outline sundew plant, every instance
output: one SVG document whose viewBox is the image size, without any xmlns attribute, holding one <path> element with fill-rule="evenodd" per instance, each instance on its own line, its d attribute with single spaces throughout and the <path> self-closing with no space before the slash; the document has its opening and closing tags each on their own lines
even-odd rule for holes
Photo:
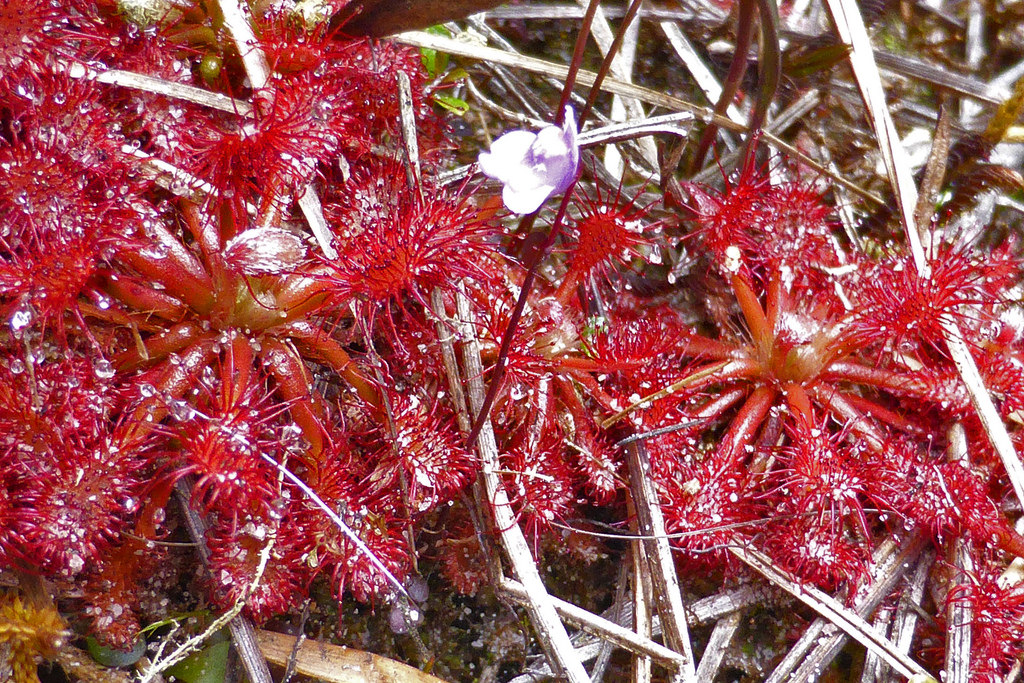
<svg viewBox="0 0 1024 683">
<path fill-rule="evenodd" d="M 73 677 L 135 674 L 148 682 L 229 632 L 250 681 L 271 681 L 266 662 L 285 665 L 268 640 L 286 630 L 400 659 L 444 680 L 606 679 L 666 680 L 1014 681 L 1024 658 L 1024 464 L 1024 326 L 1018 119 L 1024 92 L 978 95 L 994 74 L 980 61 L 956 79 L 934 65 L 938 42 L 986 50 L 1001 69 L 1023 59 L 1019 47 L 996 38 L 980 47 L 965 21 L 1021 31 L 1023 19 L 1010 8 L 856 6 L 844 0 L 779 7 L 769 0 L 672 7 L 514 4 L 450 24 L 495 2 L 409 7 L 351 0 L 313 2 L 0 0 L 0 677 L 35 682 L 49 661 Z M 911 105 L 886 107 L 869 40 L 922 52 L 898 88 Z M 586 633 L 604 642 L 606 654 L 583 657 L 579 648 Z M 959 121 L 934 92 L 962 98 Z M 688 66 L 684 78 L 658 66 L 670 56 Z M 296 643 L 289 666 L 307 674 L 304 650 Z M 898 136 L 929 141 L 908 156 Z M 896 74 L 908 62 L 885 52 Z"/>
</svg>

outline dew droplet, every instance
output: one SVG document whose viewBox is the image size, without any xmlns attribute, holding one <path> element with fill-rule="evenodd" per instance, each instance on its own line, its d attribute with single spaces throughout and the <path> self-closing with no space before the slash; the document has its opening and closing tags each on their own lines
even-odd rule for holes
<svg viewBox="0 0 1024 683">
<path fill-rule="evenodd" d="M 111 363 L 105 359 L 100 358 L 93 365 L 93 372 L 98 379 L 109 379 L 113 377 L 115 373 L 115 369 Z"/>
<path fill-rule="evenodd" d="M 171 400 L 168 405 L 171 416 L 175 419 L 182 422 L 191 420 L 195 417 L 196 413 L 195 409 L 186 401 L 176 400 Z"/>
<path fill-rule="evenodd" d="M 152 244 L 142 248 L 139 253 L 142 256 L 148 259 L 160 260 L 166 258 L 169 250 L 167 246 L 162 244 Z"/>
<path fill-rule="evenodd" d="M 11 331 L 16 337 L 20 337 L 23 330 L 32 324 L 35 316 L 33 308 L 27 303 L 18 307 L 11 316 L 9 323 Z"/>
</svg>

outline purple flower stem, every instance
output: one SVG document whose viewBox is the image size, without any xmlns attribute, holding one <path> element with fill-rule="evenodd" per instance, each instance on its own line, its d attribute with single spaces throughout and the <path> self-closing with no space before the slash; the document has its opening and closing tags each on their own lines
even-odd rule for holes
<svg viewBox="0 0 1024 683">
<path fill-rule="evenodd" d="M 474 421 L 466 442 L 471 446 L 475 443 L 481 428 L 490 411 L 503 380 L 512 341 L 525 307 L 526 301 L 534 283 L 539 264 L 560 233 L 575 184 L 579 176 L 579 172 L 563 196 L 549 233 L 543 243 L 537 248 L 532 248 L 532 243 L 543 234 L 535 231 L 528 237 L 524 246 L 525 265 L 527 270 L 518 298 L 503 336 L 493 374 L 482 406 Z"/>
<path fill-rule="evenodd" d="M 573 55 L 562 91 L 559 103 L 554 114 L 555 125 L 561 125 L 564 121 L 565 109 L 569 102 L 572 91 L 575 85 L 577 75 L 584 53 L 593 19 L 599 5 L 599 0 L 590 0 L 580 28 L 578 32 Z"/>
<path fill-rule="evenodd" d="M 595 81 L 590 90 L 587 101 L 578 120 L 578 129 L 582 130 L 585 122 L 600 92 L 600 88 L 610 68 L 612 61 L 620 48 L 627 28 L 632 22 L 639 10 L 643 0 L 632 0 L 622 20 L 606 55 L 595 78 Z"/>
</svg>

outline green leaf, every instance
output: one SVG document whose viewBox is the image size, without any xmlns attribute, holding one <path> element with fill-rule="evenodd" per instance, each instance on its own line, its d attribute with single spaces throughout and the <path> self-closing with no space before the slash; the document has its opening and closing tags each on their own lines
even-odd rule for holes
<svg viewBox="0 0 1024 683">
<path fill-rule="evenodd" d="M 101 665 L 109 667 L 123 667 L 132 665 L 140 659 L 146 652 L 146 641 L 141 636 L 137 638 L 131 650 L 121 650 L 101 645 L 93 636 L 87 636 L 86 641 L 86 649 L 94 660 Z"/>
<path fill-rule="evenodd" d="M 452 33 L 444 26 L 439 24 L 424 29 L 425 32 L 434 35 L 444 37 L 452 37 Z"/>
<path fill-rule="evenodd" d="M 228 655 L 231 642 L 222 630 L 209 640 L 204 648 L 195 652 L 184 660 L 167 669 L 166 673 L 185 683 L 223 683 L 226 677 Z"/>
<path fill-rule="evenodd" d="M 783 71 L 788 78 L 805 78 L 835 66 L 847 57 L 850 50 L 847 45 L 837 44 L 814 49 L 798 54 L 786 54 L 783 59 Z"/>
<path fill-rule="evenodd" d="M 468 78 L 468 74 L 465 69 L 458 67 L 452 70 L 445 75 L 441 82 L 447 84 L 456 83 Z"/>
<path fill-rule="evenodd" d="M 449 56 L 445 53 L 429 48 L 421 48 L 421 58 L 423 65 L 430 77 L 435 78 L 447 69 L 449 61 Z M 451 33 L 447 29 L 440 25 L 436 25 L 428 28 L 424 31 L 430 34 L 446 37 L 451 37 Z"/>
<path fill-rule="evenodd" d="M 162 620 L 154 622 L 144 627 L 140 631 L 141 635 L 146 635 L 154 633 L 161 628 L 178 624 L 192 618 L 206 619 L 210 614 L 208 610 L 197 610 L 193 611 L 173 614 Z"/>
<path fill-rule="evenodd" d="M 461 115 L 466 113 L 469 109 L 469 105 L 463 99 L 445 94 L 435 93 L 433 97 L 434 101 L 443 108 L 456 114 Z"/>
</svg>

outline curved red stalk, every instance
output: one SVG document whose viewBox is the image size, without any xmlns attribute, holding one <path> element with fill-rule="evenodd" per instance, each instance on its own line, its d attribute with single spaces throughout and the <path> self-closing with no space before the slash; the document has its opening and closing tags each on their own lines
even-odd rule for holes
<svg viewBox="0 0 1024 683">
<path fill-rule="evenodd" d="M 867 384 L 878 388 L 890 390 L 897 389 L 904 390 L 908 389 L 908 376 L 879 367 L 871 367 L 848 361 L 837 361 L 830 364 L 826 370 L 821 373 L 821 378 L 829 383 L 840 382 L 847 382 L 859 384 Z"/>
<path fill-rule="evenodd" d="M 196 341 L 203 332 L 202 328 L 196 322 L 184 322 L 146 340 L 144 346 L 140 349 L 125 350 L 113 357 L 111 361 L 118 370 L 128 372 L 133 371 L 145 363 L 155 360 L 161 360 L 169 355 L 180 351 Z"/>
<path fill-rule="evenodd" d="M 755 346 L 763 356 L 762 360 L 766 360 L 771 350 L 774 335 L 772 328 L 758 299 L 746 277 L 738 273 L 734 273 L 731 277 L 731 284 Z"/>
<path fill-rule="evenodd" d="M 282 324 L 294 321 L 322 308 L 327 300 L 328 296 L 326 292 L 330 287 L 329 280 L 325 277 L 316 277 L 326 275 L 325 269 L 321 266 L 317 266 L 306 272 L 285 278 L 283 282 L 274 292 L 277 304 L 285 313 L 286 317 L 282 320 Z M 342 319 L 347 316 L 347 310 L 336 312 Z"/>
<path fill-rule="evenodd" d="M 160 283 L 171 294 L 202 314 L 208 314 L 213 307 L 213 283 L 200 262 L 164 227 L 155 223 L 150 228 L 156 241 L 155 247 L 166 251 L 161 258 L 153 258 L 139 251 L 124 249 L 118 252 L 118 259 L 125 262 L 142 275 Z"/>
<path fill-rule="evenodd" d="M 572 295 L 576 290 L 581 274 L 571 270 L 566 275 L 555 291 L 554 296 L 563 307 L 568 307 L 571 303 Z"/>
<path fill-rule="evenodd" d="M 607 393 L 597 380 L 586 372 L 569 371 L 572 379 L 582 385 L 588 391 L 588 397 L 595 401 L 608 412 L 618 412 L 614 406 L 618 405 L 615 399 Z"/>
<path fill-rule="evenodd" d="M 568 378 L 564 376 L 554 375 L 554 381 L 556 390 L 576 422 L 581 423 L 585 421 L 593 421 L 593 418 L 584 407 L 579 395 Z"/>
<path fill-rule="evenodd" d="M 877 403 L 866 398 L 845 392 L 838 392 L 845 401 L 858 410 L 902 431 L 913 434 L 922 434 L 921 428 L 911 422 L 901 415 L 884 407 Z"/>
<path fill-rule="evenodd" d="M 139 442 L 152 432 L 168 412 L 167 400 L 181 397 L 195 385 L 196 378 L 204 367 L 208 367 L 217 354 L 217 335 L 211 332 L 197 338 L 182 356 L 180 362 L 174 364 L 165 362 L 162 366 L 163 372 L 153 384 L 157 391 L 154 395 L 141 402 L 134 410 L 128 420 L 123 423 L 123 430 L 120 434 L 123 447 Z"/>
<path fill-rule="evenodd" d="M 567 371 L 591 372 L 602 373 L 619 372 L 641 368 L 649 362 L 638 359 L 614 362 L 603 361 L 581 356 L 561 356 L 554 359 L 558 368 Z"/>
<path fill-rule="evenodd" d="M 803 386 L 796 383 L 790 382 L 783 385 L 783 391 L 786 397 L 786 400 L 792 414 L 802 420 L 805 425 L 811 427 L 816 424 L 812 405 L 809 397 Z"/>
<path fill-rule="evenodd" d="M 703 360 L 730 360 L 738 357 L 738 348 L 732 345 L 708 338 L 698 334 L 692 334 L 685 341 L 679 352 Z"/>
<path fill-rule="evenodd" d="M 595 79 L 588 94 L 587 100 L 580 114 L 578 123 L 579 129 L 582 129 L 601 91 L 601 85 L 610 70 L 613 61 L 624 39 L 628 27 L 634 20 L 639 10 L 643 0 L 632 0 L 628 6 L 609 48 L 596 74 Z"/>
<path fill-rule="evenodd" d="M 153 289 L 152 285 L 127 275 L 118 274 L 105 277 L 102 281 L 102 289 L 112 297 L 125 304 L 134 311 L 144 315 L 153 315 L 168 321 L 178 321 L 185 317 L 186 307 L 176 298 L 162 291 Z"/>
<path fill-rule="evenodd" d="M 310 445 L 309 455 L 316 459 L 324 450 L 324 426 L 325 408 L 311 392 L 312 379 L 302 359 L 292 352 L 284 345 L 274 339 L 267 339 L 262 342 L 261 360 L 276 380 L 278 392 L 287 400 L 289 412 L 296 425 L 302 430 L 303 436 Z"/>
<path fill-rule="evenodd" d="M 720 458 L 720 466 L 727 470 L 735 467 L 745 447 L 752 443 L 758 430 L 763 423 L 774 402 L 776 395 L 776 390 L 762 384 L 751 393 L 730 424 L 729 429 L 721 441 L 716 457 Z"/>
<path fill-rule="evenodd" d="M 781 311 L 789 309 L 788 292 L 784 289 L 782 278 L 778 269 L 773 268 L 770 272 L 766 287 L 766 309 L 765 314 L 768 326 L 774 336 L 780 328 Z"/>
<path fill-rule="evenodd" d="M 1020 558 L 1024 558 L 1024 538 L 1011 527 L 1007 526 L 997 528 L 993 532 L 997 539 L 1000 548 L 1009 554 Z"/>
<path fill-rule="evenodd" d="M 230 405 L 242 402 L 249 387 L 254 358 L 252 348 L 247 337 L 239 333 L 235 333 L 232 337 L 227 358 L 226 367 L 221 380 L 229 385 L 232 391 L 229 399 L 226 403 Z"/>
<path fill-rule="evenodd" d="M 870 367 L 847 361 L 838 361 L 831 364 L 822 374 L 822 379 L 830 383 L 843 381 L 876 387 L 901 396 L 911 396 L 933 404 L 937 396 L 944 387 L 929 384 L 926 379 L 896 372 L 878 367 Z M 949 396 L 951 401 L 958 400 L 956 396 Z"/>
<path fill-rule="evenodd" d="M 196 204 L 188 200 L 183 199 L 179 204 L 184 218 L 184 223 L 199 247 L 204 259 L 208 264 L 214 255 L 219 254 L 224 246 L 218 233 L 213 227 L 212 222 L 204 219 L 204 215 Z M 221 210 L 219 225 L 224 226 L 226 221 L 233 223 L 234 219 L 230 211 L 225 212 Z M 221 206 L 225 205 L 222 201 Z"/>
<path fill-rule="evenodd" d="M 715 114 L 724 116 L 739 90 L 748 65 L 748 51 L 753 39 L 756 23 L 754 18 L 756 4 L 755 0 L 742 0 L 738 5 L 737 28 L 737 37 L 730 66 L 723 84 L 723 88 L 713 109 Z M 710 121 L 705 129 L 699 141 L 691 170 L 695 172 L 701 168 L 705 157 L 715 138 L 719 127 L 717 123 Z"/>
<path fill-rule="evenodd" d="M 699 411 L 692 415 L 692 419 L 701 421 L 712 422 L 719 418 L 736 404 L 748 395 L 748 391 L 744 388 L 738 387 L 719 394 L 716 398 L 704 405 Z"/>
<path fill-rule="evenodd" d="M 114 325 L 157 333 L 165 329 L 163 321 L 150 322 L 141 318 L 112 307 L 103 308 L 88 302 L 80 301 L 77 305 L 83 316 L 110 323 Z"/>
<path fill-rule="evenodd" d="M 574 183 L 566 190 L 550 228 L 549 234 L 545 238 L 542 233 L 533 233 L 526 239 L 541 242 L 536 250 L 529 253 L 525 258 L 526 272 L 515 306 L 512 311 L 505 329 L 487 392 L 479 413 L 474 419 L 466 442 L 473 446 L 482 427 L 490 412 L 502 384 L 507 367 L 508 357 L 514 337 L 531 291 L 541 262 L 560 233 L 575 183 L 575 178 Z"/>
<path fill-rule="evenodd" d="M 808 388 L 817 402 L 828 407 L 836 420 L 864 438 L 870 447 L 877 452 L 881 452 L 886 441 L 885 435 L 859 410 L 845 399 L 845 397 L 831 388 L 827 389 L 818 385 Z"/>
<path fill-rule="evenodd" d="M 582 62 L 593 19 L 600 4 L 599 0 L 589 0 L 588 6 L 577 34 L 577 37 L 565 82 L 563 86 L 558 107 L 554 114 L 554 123 L 560 126 L 564 121 L 565 108 L 568 104 L 575 84 L 578 71 Z"/>
<path fill-rule="evenodd" d="M 315 330 L 306 323 L 292 323 L 286 327 L 286 332 L 297 344 L 330 366 L 349 383 L 361 398 L 373 407 L 378 416 L 383 416 L 383 406 L 380 394 L 370 381 L 364 376 L 343 347 L 320 330 Z"/>
</svg>

